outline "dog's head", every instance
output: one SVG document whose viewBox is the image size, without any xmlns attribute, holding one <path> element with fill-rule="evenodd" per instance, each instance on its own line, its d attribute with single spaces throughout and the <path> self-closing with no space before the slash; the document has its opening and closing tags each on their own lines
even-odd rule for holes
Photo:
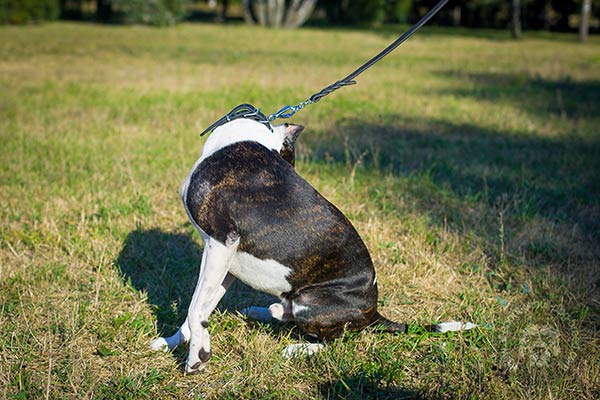
<svg viewBox="0 0 600 400">
<path fill-rule="evenodd" d="M 242 141 L 255 141 L 272 150 L 279 152 L 283 159 L 294 166 L 295 162 L 295 141 L 303 130 L 303 126 L 288 123 L 272 126 L 272 131 L 265 125 L 254 120 L 241 118 L 226 123 L 218 127 L 213 131 L 204 144 L 200 161 L 201 161 L 225 146 Z"/>
<path fill-rule="evenodd" d="M 300 134 L 305 128 L 301 125 L 291 124 L 285 123 L 285 124 L 274 126 L 274 131 L 282 137 L 282 145 L 279 151 L 281 156 L 285 160 L 293 166 L 295 165 L 295 142 Z"/>
</svg>

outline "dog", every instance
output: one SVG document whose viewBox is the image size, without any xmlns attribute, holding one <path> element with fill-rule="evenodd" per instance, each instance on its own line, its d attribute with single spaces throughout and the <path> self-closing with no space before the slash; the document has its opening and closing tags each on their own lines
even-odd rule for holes
<svg viewBox="0 0 600 400">
<path fill-rule="evenodd" d="M 268 310 L 252 307 L 246 310 L 249 316 L 264 315 L 283 321 L 294 321 L 305 334 L 325 341 L 341 336 L 345 330 L 359 331 L 369 326 L 379 325 L 387 332 L 407 332 L 407 325 L 388 320 L 377 312 L 378 291 L 376 274 L 368 249 L 353 226 L 340 210 L 327 200 L 295 171 L 295 142 L 304 128 L 300 125 L 288 124 L 268 126 L 253 119 L 242 118 L 228 122 L 216 128 L 206 141 L 200 157 L 191 170 L 181 189 L 183 203 L 190 220 L 202 237 L 204 246 L 199 276 L 185 322 L 173 336 L 154 340 L 150 346 L 156 350 L 169 350 L 189 341 L 189 352 L 185 367 L 186 373 L 198 372 L 205 367 L 211 355 L 210 338 L 207 330 L 209 317 L 233 280 L 238 279 L 255 289 L 277 296 L 281 301 L 270 306 Z M 442 331 L 451 326 L 437 326 Z M 469 328 L 458 323 L 458 328 Z"/>
</svg>

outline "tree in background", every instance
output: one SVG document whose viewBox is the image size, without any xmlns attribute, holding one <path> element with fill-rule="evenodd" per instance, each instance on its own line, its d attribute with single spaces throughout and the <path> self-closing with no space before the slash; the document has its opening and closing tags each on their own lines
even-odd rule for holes
<svg viewBox="0 0 600 400">
<path fill-rule="evenodd" d="M 305 23 L 312 13 L 316 4 L 317 0 L 243 0 L 245 22 L 253 24 L 257 23 L 264 26 L 279 28 L 279 27 L 292 28 L 298 27 Z"/>
<path fill-rule="evenodd" d="M 112 9 L 111 0 L 96 0 L 96 15 L 98 20 L 104 22 L 110 21 L 112 18 Z"/>
<path fill-rule="evenodd" d="M 218 12 L 216 19 L 217 22 L 225 22 L 226 20 L 227 13 L 229 6 L 229 0 L 222 0 L 220 1 L 221 5 L 220 9 Z M 216 9 L 217 7 L 217 0 L 208 0 L 208 4 L 211 9 Z"/>
<path fill-rule="evenodd" d="M 369 25 L 378 24 L 384 21 L 386 2 L 385 0 L 321 0 L 321 4 L 325 11 L 329 22 L 334 24 L 355 25 Z"/>
<path fill-rule="evenodd" d="M 406 23 L 409 21 L 413 7 L 413 0 L 385 0 L 385 22 L 402 23 Z"/>
<path fill-rule="evenodd" d="M 591 0 L 583 0 L 582 4 L 580 20 L 579 35 L 580 41 L 583 42 L 587 41 L 588 37 L 589 27 L 589 22 L 591 10 Z"/>
<path fill-rule="evenodd" d="M 543 10 L 541 13 L 541 18 L 543 25 L 542 25 L 544 30 L 550 30 L 551 25 L 552 5 L 552 1 L 550 0 L 544 0 Z"/>
<path fill-rule="evenodd" d="M 144 0 L 110 0 L 111 7 L 111 13 L 116 19 L 126 23 L 154 25 L 160 26 L 173 25 L 184 18 L 186 11 L 186 6 L 189 0 L 156 0 L 152 1 Z"/>
<path fill-rule="evenodd" d="M 19 24 L 49 20 L 53 20 L 58 18 L 60 13 L 60 8 L 57 0 L 0 0 L 0 24 Z"/>
<path fill-rule="evenodd" d="M 513 38 L 517 39 L 521 37 L 522 33 L 521 20 L 521 4 L 520 0 L 512 0 L 512 12 L 511 27 L 511 31 Z"/>
<path fill-rule="evenodd" d="M 329 24 L 369 26 L 385 23 L 414 23 L 440 0 L 0 0 L 0 24 L 29 23 L 57 19 L 92 20 L 117 23 L 132 23 L 156 25 L 171 25 L 185 19 L 194 10 L 200 9 L 199 4 L 204 3 L 221 6 L 216 20 L 223 21 L 229 4 L 236 10 L 244 10 L 244 16 L 247 22 L 276 27 L 296 27 L 302 25 L 313 14 L 313 10 L 318 7 L 318 18 L 325 17 Z M 589 32 L 599 32 L 600 0 L 462 0 L 450 2 L 430 24 L 485 28 L 510 29 L 516 38 L 522 30 L 545 30 L 574 32 L 579 29 L 581 41 L 585 41 Z"/>
<path fill-rule="evenodd" d="M 577 5 L 575 1 L 559 0 L 552 0 L 552 7 L 553 11 L 557 13 L 557 18 L 552 27 L 556 30 L 561 31 L 570 31 L 569 20 L 569 15 L 577 13 L 578 9 Z"/>
</svg>

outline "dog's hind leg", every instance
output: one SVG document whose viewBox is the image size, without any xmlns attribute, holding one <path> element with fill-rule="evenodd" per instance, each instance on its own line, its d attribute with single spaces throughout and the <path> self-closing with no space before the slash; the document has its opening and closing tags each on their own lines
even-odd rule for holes
<svg viewBox="0 0 600 400">
<path fill-rule="evenodd" d="M 171 351 L 179 345 L 189 342 L 191 334 L 187 317 L 183 323 L 175 334 L 169 337 L 161 337 L 152 341 L 150 345 L 153 350 L 158 351 Z M 230 285 L 234 280 L 236 278 L 228 273 L 224 280 L 220 286 L 219 291 L 215 297 L 210 309 L 214 310 Z"/>
<path fill-rule="evenodd" d="M 269 310 L 272 317 L 278 320 L 283 322 L 292 321 L 293 319 L 292 306 L 288 300 L 284 300 L 280 303 L 275 303 L 270 305 Z"/>
<path fill-rule="evenodd" d="M 247 317 L 259 322 L 269 323 L 274 318 L 279 321 L 286 322 L 294 320 L 294 316 L 292 313 L 292 307 L 289 301 L 284 300 L 280 303 L 274 303 L 269 306 L 269 308 L 252 306 L 241 309 L 240 312 Z"/>
<path fill-rule="evenodd" d="M 267 323 L 272 321 L 274 319 L 284 322 L 293 321 L 294 317 L 293 313 L 295 309 L 300 311 L 302 308 L 285 299 L 278 303 L 274 303 L 269 306 L 269 308 L 261 307 L 249 307 L 242 310 L 241 312 L 248 317 L 258 321 Z M 320 343 L 297 343 L 286 346 L 281 353 L 284 358 L 290 358 L 305 357 L 313 355 L 320 351 L 324 348 L 324 345 Z"/>
<path fill-rule="evenodd" d="M 280 303 L 274 303 L 269 306 L 269 308 L 252 306 L 251 307 L 243 308 L 240 312 L 247 317 L 260 322 L 268 323 L 275 319 L 283 322 L 292 321 L 293 317 L 290 301 L 284 300 Z"/>
<path fill-rule="evenodd" d="M 294 318 L 297 324 L 304 333 L 310 336 L 314 336 L 322 340 L 332 340 L 342 335 L 346 330 L 353 331 L 360 331 L 378 320 L 376 291 L 355 290 L 354 288 L 348 289 L 332 286 L 330 287 L 319 287 L 305 290 L 293 299 L 292 303 Z"/>
</svg>

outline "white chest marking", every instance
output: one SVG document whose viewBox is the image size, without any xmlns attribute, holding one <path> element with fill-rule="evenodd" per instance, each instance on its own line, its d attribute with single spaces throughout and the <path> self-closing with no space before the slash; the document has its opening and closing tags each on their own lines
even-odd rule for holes
<svg viewBox="0 0 600 400">
<path fill-rule="evenodd" d="M 230 267 L 230 272 L 243 282 L 255 289 L 280 297 L 282 293 L 289 292 L 292 288 L 286 277 L 291 273 L 291 269 L 274 260 L 262 260 L 244 252 L 237 252 L 233 258 Z"/>
</svg>

